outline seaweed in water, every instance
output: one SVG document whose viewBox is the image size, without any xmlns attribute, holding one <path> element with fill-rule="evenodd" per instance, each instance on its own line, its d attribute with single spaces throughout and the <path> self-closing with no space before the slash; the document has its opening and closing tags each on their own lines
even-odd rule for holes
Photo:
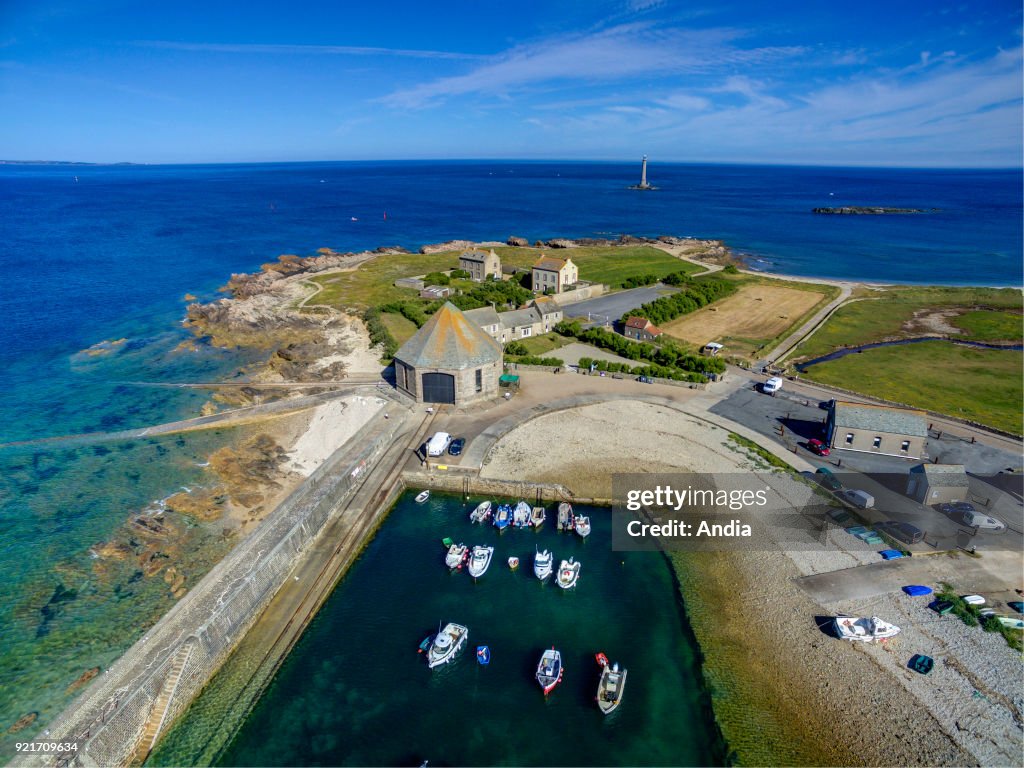
<svg viewBox="0 0 1024 768">
<path fill-rule="evenodd" d="M 49 624 L 60 615 L 63 609 L 62 604 L 76 600 L 78 596 L 77 590 L 73 589 L 67 589 L 62 583 L 58 583 L 53 594 L 47 604 L 40 609 L 43 618 L 37 628 L 36 637 L 39 638 L 48 634 L 50 629 Z"/>
</svg>

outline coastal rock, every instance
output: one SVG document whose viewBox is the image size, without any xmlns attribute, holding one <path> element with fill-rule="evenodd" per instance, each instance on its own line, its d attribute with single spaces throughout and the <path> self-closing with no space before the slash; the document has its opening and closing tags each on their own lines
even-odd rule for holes
<svg viewBox="0 0 1024 768">
<path fill-rule="evenodd" d="M 93 679 L 99 674 L 100 667 L 96 666 L 87 670 L 68 686 L 65 691 L 65 695 L 73 694 Z"/>
<path fill-rule="evenodd" d="M 188 591 L 183 587 L 186 580 L 185 575 L 178 570 L 176 566 L 171 566 L 164 572 L 164 581 L 168 584 L 169 590 L 175 599 L 180 599 Z"/>
<path fill-rule="evenodd" d="M 386 255 L 391 254 L 409 254 L 410 252 L 405 247 L 395 245 L 397 246 L 381 246 L 373 250 L 373 253 Z"/>
<path fill-rule="evenodd" d="M 505 243 L 509 246 L 518 247 L 529 247 L 529 241 L 525 238 L 513 236 L 510 236 Z"/>
<path fill-rule="evenodd" d="M 911 214 L 926 213 L 925 209 L 873 206 L 843 206 L 841 207 L 823 207 L 813 208 L 812 212 L 816 214 L 837 215 L 874 215 Z M 931 211 L 936 211 L 939 209 L 931 209 Z"/>
<path fill-rule="evenodd" d="M 451 251 L 460 251 L 469 249 L 474 247 L 476 243 L 466 240 L 451 240 L 442 243 L 425 245 L 420 248 L 420 254 L 433 254 Z"/>
<path fill-rule="evenodd" d="M 194 294 L 190 293 L 186 293 L 183 297 L 183 301 L 190 302 L 194 302 L 198 299 Z"/>
<path fill-rule="evenodd" d="M 652 242 L 647 238 L 639 237 L 627 234 L 623 234 L 618 239 L 618 243 L 621 245 L 640 245 Z"/>
<path fill-rule="evenodd" d="M 546 241 L 545 246 L 549 248 L 558 249 L 571 248 L 576 247 L 576 242 L 572 240 L 561 238 L 556 238 Z"/>
<path fill-rule="evenodd" d="M 21 717 L 7 729 L 7 734 L 14 734 L 28 727 L 34 723 L 38 717 L 38 712 L 29 712 Z"/>
<path fill-rule="evenodd" d="M 195 490 L 191 492 L 180 492 L 168 498 L 165 503 L 167 508 L 173 512 L 191 517 L 203 521 L 211 521 L 216 520 L 222 516 L 228 498 L 226 490 L 222 485 L 212 488 Z"/>
</svg>

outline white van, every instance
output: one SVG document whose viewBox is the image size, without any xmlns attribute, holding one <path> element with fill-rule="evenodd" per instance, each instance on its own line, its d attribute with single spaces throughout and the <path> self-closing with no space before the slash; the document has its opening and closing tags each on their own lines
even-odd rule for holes
<svg viewBox="0 0 1024 768">
<path fill-rule="evenodd" d="M 842 493 L 845 499 L 854 505 L 862 509 L 867 509 L 873 507 L 875 502 L 873 496 L 863 490 L 853 489 L 848 489 Z"/>
<path fill-rule="evenodd" d="M 444 432 L 436 432 L 430 439 L 426 445 L 427 456 L 442 456 L 452 440 L 452 436 L 448 433 Z"/>
<path fill-rule="evenodd" d="M 779 377 L 772 377 L 762 384 L 762 391 L 767 394 L 774 394 L 782 388 L 783 384 L 783 379 Z"/>
<path fill-rule="evenodd" d="M 1000 520 L 976 511 L 969 511 L 964 513 L 963 520 L 965 525 L 987 531 L 998 532 L 1006 529 L 1006 524 Z"/>
</svg>

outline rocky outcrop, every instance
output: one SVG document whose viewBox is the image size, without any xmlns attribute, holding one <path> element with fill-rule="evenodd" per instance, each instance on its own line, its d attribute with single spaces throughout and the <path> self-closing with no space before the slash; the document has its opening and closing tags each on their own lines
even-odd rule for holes
<svg viewBox="0 0 1024 768">
<path fill-rule="evenodd" d="M 557 238 L 546 241 L 545 246 L 549 248 L 556 249 L 572 248 L 577 247 L 576 241 L 562 238 Z"/>
<path fill-rule="evenodd" d="M 28 727 L 34 723 L 38 717 L 38 712 L 29 712 L 21 717 L 7 729 L 7 734 L 14 734 Z"/>
<path fill-rule="evenodd" d="M 476 246 L 474 242 L 466 240 L 452 240 L 440 243 L 423 245 L 419 251 L 422 254 L 430 254 L 441 253 L 449 251 L 461 251 L 470 249 Z"/>
<path fill-rule="evenodd" d="M 513 236 L 510 236 L 505 243 L 509 246 L 518 247 L 529 247 L 529 241 L 525 238 Z"/>
<path fill-rule="evenodd" d="M 914 214 L 924 213 L 929 212 L 924 209 L 891 207 L 863 206 L 844 206 L 842 207 L 820 207 L 812 209 L 812 212 L 816 214 L 837 215 L 869 215 Z M 939 209 L 929 209 L 934 212 Z"/>
<path fill-rule="evenodd" d="M 98 675 L 100 671 L 100 667 L 97 666 L 89 669 L 84 672 L 66 688 L 65 693 L 67 695 L 73 694 L 84 686 Z"/>
</svg>

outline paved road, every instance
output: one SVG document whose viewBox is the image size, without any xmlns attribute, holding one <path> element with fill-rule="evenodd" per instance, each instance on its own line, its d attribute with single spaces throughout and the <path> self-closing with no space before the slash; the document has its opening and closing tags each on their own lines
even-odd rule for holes
<svg viewBox="0 0 1024 768">
<path fill-rule="evenodd" d="M 619 319 L 626 312 L 661 297 L 667 293 L 677 290 L 659 283 L 655 285 L 621 291 L 596 298 L 568 305 L 563 308 L 565 317 L 578 317 L 587 318 L 589 314 L 594 320 L 604 322 L 613 322 Z"/>
</svg>

